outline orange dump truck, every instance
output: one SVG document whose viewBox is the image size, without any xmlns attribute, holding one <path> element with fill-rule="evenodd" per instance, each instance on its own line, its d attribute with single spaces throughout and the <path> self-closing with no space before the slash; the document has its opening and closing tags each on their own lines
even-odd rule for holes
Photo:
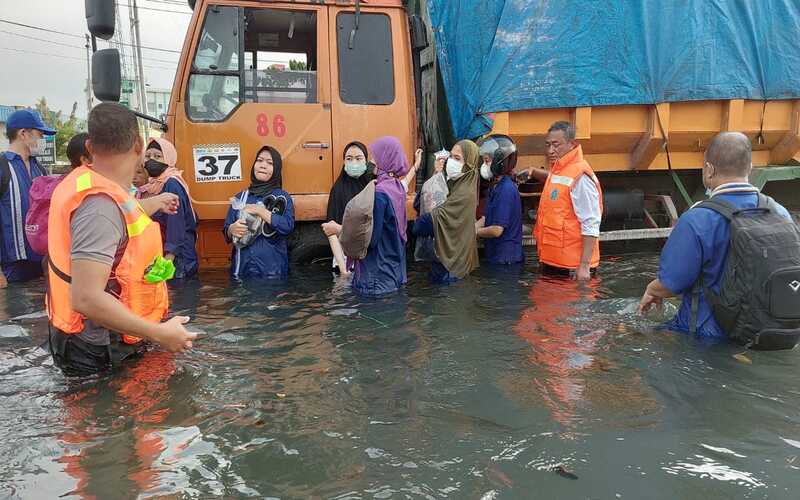
<svg viewBox="0 0 800 500">
<path fill-rule="evenodd" d="M 459 137 L 476 137 L 492 131 L 506 133 L 516 140 L 521 156 L 519 167 L 543 166 L 543 137 L 552 121 L 573 121 L 587 157 L 607 188 L 605 240 L 663 236 L 678 213 L 672 199 L 683 209 L 698 189 L 697 175 L 706 143 L 720 130 L 740 130 L 754 139 L 754 163 L 758 166 L 789 164 L 800 147 L 800 100 L 749 99 L 747 91 L 735 98 L 639 103 L 634 99 L 588 106 L 564 83 L 567 100 L 538 101 L 515 95 L 522 89 L 538 97 L 544 84 L 526 85 L 540 76 L 536 61 L 521 51 L 539 43 L 537 55 L 551 49 L 548 39 L 552 6 L 547 2 L 473 2 L 381 0 L 198 0 L 188 2 L 194 11 L 184 41 L 165 122 L 159 124 L 174 145 L 199 219 L 198 248 L 202 267 L 226 266 L 231 252 L 220 231 L 232 195 L 246 188 L 255 154 L 264 144 L 276 147 L 284 157 L 284 188 L 294 196 L 297 224 L 289 245 L 293 261 L 306 260 L 327 253 L 327 243 L 318 226 L 325 217 L 328 193 L 342 166 L 342 148 L 353 139 L 368 143 L 385 134 L 398 137 L 411 157 L 416 146 L 431 152 L 449 146 Z M 119 99 L 119 55 L 107 48 L 93 55 L 93 89 L 100 100 Z M 459 46 L 477 61 L 507 60 L 517 65 L 505 75 L 519 75 L 530 69 L 530 79 L 495 90 L 472 73 L 492 79 L 492 68 L 465 60 Z M 114 32 L 113 2 L 87 0 L 87 18 L 91 34 L 108 39 Z M 534 216 L 538 186 L 521 185 L 528 222 Z M 458 17 L 474 5 L 476 25 Z M 794 168 L 774 170 L 780 178 L 797 178 Z M 508 30 L 509 19 L 525 20 L 516 32 Z M 418 174 L 417 184 L 429 174 L 430 164 Z"/>
</svg>

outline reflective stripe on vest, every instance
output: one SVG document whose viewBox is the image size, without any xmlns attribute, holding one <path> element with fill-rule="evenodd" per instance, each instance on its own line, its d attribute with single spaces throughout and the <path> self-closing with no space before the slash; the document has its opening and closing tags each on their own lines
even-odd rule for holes
<svg viewBox="0 0 800 500">
<path fill-rule="evenodd" d="M 69 174 L 53 192 L 48 224 L 48 236 L 49 256 L 52 265 L 48 271 L 47 311 L 52 325 L 67 334 L 76 334 L 83 331 L 85 317 L 72 309 L 70 295 L 70 281 L 71 269 L 71 234 L 70 223 L 72 214 L 89 195 L 103 194 L 112 198 L 120 209 L 126 224 L 128 240 L 125 250 L 113 270 L 113 278 L 119 289 L 118 299 L 137 316 L 156 322 L 164 318 L 168 308 L 168 301 L 165 283 L 149 284 L 144 281 L 145 271 L 156 257 L 163 254 L 160 229 L 144 212 L 140 204 L 117 184 L 86 167 L 79 167 Z M 123 341 L 130 343 L 136 343 L 139 339 L 123 334 Z"/>
<path fill-rule="evenodd" d="M 600 197 L 599 204 L 602 212 L 602 192 L 600 184 L 591 168 L 583 158 L 582 147 L 578 145 L 554 164 L 544 186 L 540 200 L 534 234 L 540 262 L 556 267 L 568 269 L 576 269 L 580 263 L 583 251 L 583 242 L 581 224 L 574 212 L 571 196 L 571 192 L 581 175 L 587 175 L 594 181 Z M 590 261 L 590 267 L 598 267 L 600 258 L 599 241 L 596 241 Z"/>
</svg>

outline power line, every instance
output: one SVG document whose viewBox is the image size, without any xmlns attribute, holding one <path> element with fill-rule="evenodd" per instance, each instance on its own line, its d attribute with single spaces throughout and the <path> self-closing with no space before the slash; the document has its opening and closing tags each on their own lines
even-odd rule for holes
<svg viewBox="0 0 800 500">
<path fill-rule="evenodd" d="M 0 19 L 0 23 L 5 23 L 32 29 L 48 32 L 81 39 L 84 39 L 84 37 L 70 33 L 34 26 L 8 20 L 4 19 Z"/>
<path fill-rule="evenodd" d="M 175 14 L 192 15 L 192 12 L 179 11 L 163 9 L 152 7 L 137 6 L 139 9 L 153 11 L 171 13 Z M 130 4 L 117 3 L 118 6 L 131 8 Z"/>
<path fill-rule="evenodd" d="M 0 29 L 0 33 L 3 33 L 19 37 L 51 44 L 59 46 L 74 48 L 85 50 L 85 46 L 81 46 L 68 44 L 44 39 L 27 35 Z M 153 58 L 148 57 L 143 59 L 149 62 L 160 62 L 175 65 L 179 64 L 177 61 L 173 61 Z M 126 54 L 125 57 L 133 57 Z M 163 68 L 166 69 L 174 69 L 172 68 Z"/>
<path fill-rule="evenodd" d="M 0 50 L 5 50 L 28 54 L 45 56 L 54 57 L 61 59 L 66 59 L 77 60 L 85 63 L 85 58 L 74 57 L 58 54 L 41 52 L 19 49 L 4 47 L 0 47 Z M 174 70 L 174 68 L 160 66 L 144 65 L 146 67 L 150 69 L 169 69 Z"/>
<path fill-rule="evenodd" d="M 50 29 L 11 21 L 4 19 L 0 19 L 0 22 L 42 31 L 83 39 L 85 37 Z M 180 51 L 155 47 L 151 47 L 142 45 L 141 48 L 143 49 L 178 54 L 182 53 Z M 134 45 L 127 43 L 120 43 L 124 46 L 134 47 Z"/>
</svg>

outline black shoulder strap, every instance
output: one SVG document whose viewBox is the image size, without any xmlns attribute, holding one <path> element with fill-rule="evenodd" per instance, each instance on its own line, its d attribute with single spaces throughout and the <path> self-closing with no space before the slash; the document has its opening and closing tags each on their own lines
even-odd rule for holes
<svg viewBox="0 0 800 500">
<path fill-rule="evenodd" d="M 722 200 L 717 200 L 713 199 L 704 200 L 692 208 L 705 208 L 713 210 L 723 216 L 730 221 L 734 216 L 738 209 L 729 203 Z"/>
<path fill-rule="evenodd" d="M 7 159 L 4 154 L 0 153 L 0 198 L 4 197 L 9 187 L 11 176 L 10 165 Z"/>
</svg>

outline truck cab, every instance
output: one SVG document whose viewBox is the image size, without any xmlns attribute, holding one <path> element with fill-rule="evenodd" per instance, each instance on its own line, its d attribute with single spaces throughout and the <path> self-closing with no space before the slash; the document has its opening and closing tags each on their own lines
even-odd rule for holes
<svg viewBox="0 0 800 500">
<path fill-rule="evenodd" d="M 356 139 L 367 144 L 384 135 L 398 136 L 411 158 L 416 140 L 415 94 L 409 51 L 408 21 L 400 0 L 383 0 L 356 7 L 354 3 L 328 0 L 281 2 L 214 0 L 197 0 L 186 36 L 170 100 L 166 137 L 174 143 L 178 152 L 178 168 L 183 170 L 199 220 L 198 248 L 202 267 L 225 266 L 231 253 L 220 230 L 232 195 L 248 187 L 250 172 L 257 151 L 266 144 L 275 147 L 284 158 L 283 187 L 293 196 L 299 229 L 290 244 L 296 260 L 327 247 L 318 225 L 325 218 L 329 191 L 342 169 L 343 146 Z"/>
</svg>

